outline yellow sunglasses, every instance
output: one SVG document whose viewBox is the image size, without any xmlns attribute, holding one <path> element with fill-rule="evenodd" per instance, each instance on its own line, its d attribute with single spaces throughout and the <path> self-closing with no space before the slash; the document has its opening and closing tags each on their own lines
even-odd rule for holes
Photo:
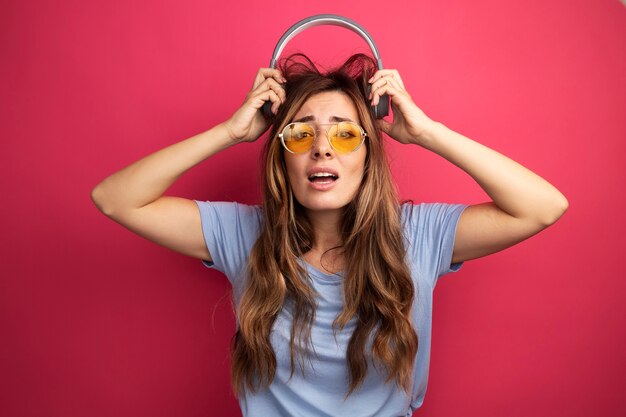
<svg viewBox="0 0 626 417">
<path fill-rule="evenodd" d="M 330 129 L 324 129 L 331 146 L 336 152 L 343 153 L 349 153 L 358 150 L 363 143 L 367 135 L 363 128 L 354 122 L 346 121 L 333 124 L 319 124 L 316 126 L 330 126 Z M 284 148 L 291 153 L 303 153 L 309 151 L 312 147 L 317 137 L 318 130 L 315 125 L 304 122 L 295 122 L 287 125 L 279 135 L 278 135 Z"/>
</svg>

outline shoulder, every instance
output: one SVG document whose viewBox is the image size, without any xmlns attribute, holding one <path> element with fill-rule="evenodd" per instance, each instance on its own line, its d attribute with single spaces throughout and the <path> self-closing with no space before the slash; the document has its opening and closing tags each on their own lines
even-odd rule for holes
<svg viewBox="0 0 626 417">
<path fill-rule="evenodd" d="M 457 204 L 434 202 L 436 203 L 424 203 L 414 204 L 410 202 L 403 202 L 401 206 L 401 218 L 402 224 L 406 227 L 414 226 L 423 227 L 436 224 L 444 224 L 450 220 L 458 220 L 458 218 L 467 206 L 462 204 Z"/>
<path fill-rule="evenodd" d="M 201 201 L 195 200 L 203 217 L 212 217 L 221 222 L 257 222 L 261 220 L 262 216 L 261 206 L 255 205 L 248 205 L 236 202 L 210 201 Z"/>
<path fill-rule="evenodd" d="M 209 235 L 214 236 L 216 241 L 237 246 L 239 246 L 238 242 L 244 241 L 249 243 L 255 240 L 260 232 L 262 224 L 262 210 L 260 206 L 243 204 L 236 202 L 220 202 L 196 201 L 199 207 L 202 225 L 205 236 Z"/>
<path fill-rule="evenodd" d="M 449 272 L 458 270 L 461 266 L 451 264 L 457 226 L 461 215 L 467 206 L 462 204 L 438 203 L 423 203 L 415 205 L 411 203 L 402 204 L 402 219 L 407 247 L 407 253 L 409 262 L 417 265 L 421 275 L 434 286 L 437 278 Z"/>
<path fill-rule="evenodd" d="M 242 283 L 243 271 L 252 248 L 257 239 L 261 229 L 261 208 L 257 206 L 252 206 L 235 202 L 220 202 L 196 201 L 200 211 L 203 234 L 208 249 L 212 259 L 212 263 L 205 263 L 205 266 L 214 268 L 224 273 L 235 288 L 239 288 Z"/>
</svg>

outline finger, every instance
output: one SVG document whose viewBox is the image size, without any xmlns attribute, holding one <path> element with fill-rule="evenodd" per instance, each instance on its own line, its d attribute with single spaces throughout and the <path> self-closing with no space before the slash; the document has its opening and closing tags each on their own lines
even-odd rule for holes
<svg viewBox="0 0 626 417">
<path fill-rule="evenodd" d="M 284 79 L 282 75 L 278 69 L 270 68 L 260 68 L 256 75 L 254 83 L 252 88 L 256 88 L 260 84 L 267 78 L 273 78 L 280 82 Z"/>
<path fill-rule="evenodd" d="M 273 104 L 272 105 L 271 110 L 273 114 L 277 114 L 280 107 L 284 102 L 284 100 L 281 100 L 279 96 L 273 91 L 271 91 L 270 96 L 270 100 L 271 100 Z"/>
<path fill-rule="evenodd" d="M 405 89 L 404 84 L 401 77 L 399 73 L 396 69 L 392 69 L 391 76 L 394 81 L 399 85 L 401 89 Z"/>
<path fill-rule="evenodd" d="M 369 82 L 374 83 L 382 78 L 386 78 L 394 80 L 398 85 L 400 89 L 404 89 L 404 84 L 398 71 L 394 69 L 382 69 L 384 70 L 379 70 L 370 78 Z"/>
<path fill-rule="evenodd" d="M 373 76 L 371 77 L 369 81 L 373 82 L 383 77 L 399 78 L 399 74 L 397 70 L 393 69 L 383 69 L 375 72 Z"/>
<path fill-rule="evenodd" d="M 276 113 L 282 102 L 278 95 L 272 90 L 266 90 L 255 95 L 250 98 L 253 107 L 257 109 L 261 108 L 265 102 L 270 101 L 273 103 L 271 108 L 272 112 Z"/>
<path fill-rule="evenodd" d="M 274 91 L 278 96 L 280 98 L 281 102 L 285 102 L 286 98 L 286 94 L 283 86 L 278 83 L 272 78 L 266 79 L 259 85 L 248 94 L 251 96 L 256 95 L 265 91 L 270 90 Z"/>
<path fill-rule="evenodd" d="M 380 78 L 391 73 L 391 70 L 387 69 L 378 69 L 370 79 L 369 81 L 371 82 L 375 81 Z"/>
<path fill-rule="evenodd" d="M 382 87 L 386 85 L 390 85 L 391 86 L 397 90 L 403 90 L 403 87 L 394 79 L 390 77 L 383 77 L 374 82 L 371 86 L 371 89 L 370 98 L 372 97 L 374 92 Z"/>
<path fill-rule="evenodd" d="M 284 88 L 283 85 L 279 84 L 276 80 L 272 78 L 267 78 L 264 83 L 266 83 L 267 87 L 273 91 L 277 94 L 281 101 L 281 103 L 284 103 L 286 99 L 286 93 Z"/>
<path fill-rule="evenodd" d="M 268 68 L 260 68 L 255 78 L 252 89 L 254 89 L 267 79 L 273 79 L 280 83 L 285 83 L 286 81 L 282 74 L 278 69 Z"/>
<path fill-rule="evenodd" d="M 275 102 L 274 102 L 271 108 L 271 112 L 276 115 L 282 103 L 283 102 L 277 101 Z"/>
<path fill-rule="evenodd" d="M 407 95 L 404 90 L 400 90 L 396 88 L 389 83 L 388 83 L 372 91 L 371 97 L 371 105 L 376 106 L 379 102 L 380 97 L 385 94 L 388 94 L 393 100 L 400 99 L 401 101 L 403 95 Z"/>
</svg>

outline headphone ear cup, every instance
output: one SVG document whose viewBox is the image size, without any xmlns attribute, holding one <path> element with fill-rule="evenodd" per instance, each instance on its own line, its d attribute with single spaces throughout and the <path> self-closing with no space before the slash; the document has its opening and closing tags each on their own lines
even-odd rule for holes
<svg viewBox="0 0 626 417">
<path fill-rule="evenodd" d="M 273 112 L 272 114 L 271 108 L 272 106 L 272 102 L 268 100 L 269 101 L 264 102 L 263 106 L 262 107 L 262 112 L 265 118 L 269 120 L 270 119 L 271 119 L 275 116 Z"/>
<path fill-rule="evenodd" d="M 374 114 L 377 119 L 381 119 L 389 114 L 389 107 L 390 99 L 388 95 L 384 94 L 379 98 L 379 102 L 376 106 L 372 106 L 372 109 Z"/>
<path fill-rule="evenodd" d="M 379 102 L 376 106 L 371 106 L 372 111 L 376 119 L 383 118 L 389 114 L 389 95 L 385 94 L 379 97 Z M 367 97 L 371 92 L 371 86 L 369 83 L 367 86 Z"/>
</svg>

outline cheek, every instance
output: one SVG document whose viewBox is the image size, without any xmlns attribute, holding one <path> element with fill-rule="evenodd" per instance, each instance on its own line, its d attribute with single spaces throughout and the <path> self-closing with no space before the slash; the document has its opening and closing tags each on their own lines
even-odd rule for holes
<svg viewBox="0 0 626 417">
<path fill-rule="evenodd" d="M 359 149 L 359 154 L 351 168 L 352 173 L 357 177 L 359 178 L 358 181 L 360 183 L 365 170 L 365 167 L 366 153 L 364 149 L 362 153 Z"/>
</svg>

